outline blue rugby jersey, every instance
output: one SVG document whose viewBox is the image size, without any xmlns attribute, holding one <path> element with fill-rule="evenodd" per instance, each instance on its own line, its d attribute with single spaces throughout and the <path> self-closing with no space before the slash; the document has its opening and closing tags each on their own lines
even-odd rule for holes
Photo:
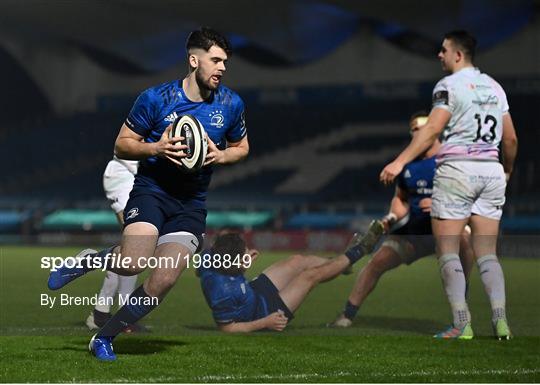
<svg viewBox="0 0 540 385">
<path fill-rule="evenodd" d="M 199 271 L 201 286 L 207 303 L 211 309 L 213 317 L 216 323 L 247 322 L 251 321 L 257 318 L 258 297 L 243 274 L 233 276 L 223 274 L 211 268 L 205 268 L 201 266 L 198 270 Z"/>
<path fill-rule="evenodd" d="M 220 85 L 208 100 L 200 102 L 190 101 L 184 93 L 181 80 L 176 80 L 147 89 L 139 95 L 126 120 L 126 125 L 136 133 L 142 136 L 145 142 L 158 142 L 165 129 L 180 115 L 190 114 L 196 117 L 202 124 L 212 141 L 221 149 L 226 149 L 226 142 L 239 142 L 246 134 L 244 111 L 244 103 L 238 95 L 227 87 Z M 155 157 L 150 157 L 141 161 L 138 173 L 135 180 L 134 188 L 142 188 L 157 192 L 164 192 L 178 199 L 190 199 L 201 202 L 204 206 L 213 168 L 213 166 L 207 166 L 196 172 L 190 173 L 183 171 L 167 159 Z"/>
<path fill-rule="evenodd" d="M 410 206 L 410 215 L 415 218 L 422 217 L 430 218 L 430 213 L 423 212 L 419 205 L 420 200 L 424 198 L 431 198 L 433 187 L 433 181 L 436 165 L 435 156 L 424 159 L 417 159 L 407 164 L 398 177 L 398 186 L 402 189 L 407 192 Z"/>
</svg>

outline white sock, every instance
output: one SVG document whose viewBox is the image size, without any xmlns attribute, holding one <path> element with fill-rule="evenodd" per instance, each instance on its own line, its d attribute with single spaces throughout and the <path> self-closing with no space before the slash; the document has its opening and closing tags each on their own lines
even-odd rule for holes
<svg viewBox="0 0 540 385">
<path fill-rule="evenodd" d="M 119 276 L 119 281 L 118 294 L 122 296 L 124 300 L 134 291 L 137 281 L 137 275 L 132 275 L 134 276 Z"/>
<path fill-rule="evenodd" d="M 499 319 L 506 319 L 505 308 L 505 283 L 502 268 L 496 255 L 490 254 L 477 259 L 477 262 L 481 279 L 484 285 L 485 290 L 489 298 L 493 314 L 491 319 L 495 321 Z"/>
<path fill-rule="evenodd" d="M 101 289 L 98 296 L 98 303 L 95 307 L 95 309 L 101 312 L 108 313 L 110 312 L 110 306 L 114 301 L 115 294 L 118 287 L 118 275 L 111 272 L 107 272 Z"/>
<path fill-rule="evenodd" d="M 461 328 L 465 326 L 471 319 L 465 297 L 466 287 L 466 282 L 459 256 L 456 254 L 444 254 L 439 259 L 440 271 L 444 288 L 452 310 L 454 327 Z"/>
</svg>

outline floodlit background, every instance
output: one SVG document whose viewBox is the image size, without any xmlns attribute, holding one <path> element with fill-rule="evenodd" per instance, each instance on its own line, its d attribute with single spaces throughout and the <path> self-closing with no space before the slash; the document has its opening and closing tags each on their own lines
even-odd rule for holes
<svg viewBox="0 0 540 385">
<path fill-rule="evenodd" d="M 333 249 L 341 247 L 349 230 L 364 227 L 368 218 L 384 213 L 394 190 L 378 184 L 378 172 L 408 142 L 407 123 L 410 113 L 430 107 L 432 87 L 444 75 L 435 56 L 445 31 L 458 27 L 468 29 L 478 37 L 477 66 L 500 81 L 506 91 L 520 140 L 519 156 L 509 188 L 502 228 L 505 233 L 536 233 L 540 230 L 538 161 L 540 86 L 540 27 L 537 2 L 529 1 L 425 1 L 405 2 L 297 1 L 277 2 L 255 1 L 155 1 L 131 0 L 87 1 L 3 0 L 0 4 L 0 72 L 2 121 L 0 131 L 2 178 L 0 185 L 0 240 L 12 243 L 70 243 L 90 235 L 106 245 L 119 228 L 104 198 L 101 175 L 112 154 L 114 140 L 137 95 L 147 87 L 186 75 L 184 42 L 189 32 L 203 24 L 214 27 L 229 37 L 235 50 L 223 83 L 237 91 L 246 103 L 251 152 L 246 162 L 216 170 L 209 199 L 208 229 L 229 225 L 254 230 L 253 239 L 258 247 L 284 249 Z"/>
</svg>

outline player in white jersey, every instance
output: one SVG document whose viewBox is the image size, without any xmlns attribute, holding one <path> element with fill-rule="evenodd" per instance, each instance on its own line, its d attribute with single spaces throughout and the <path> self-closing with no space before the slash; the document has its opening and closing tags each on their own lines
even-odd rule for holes
<svg viewBox="0 0 540 385">
<path fill-rule="evenodd" d="M 123 226 L 123 211 L 128 200 L 134 181 L 134 177 L 137 172 L 138 166 L 138 161 L 133 161 L 120 159 L 115 156 L 108 163 L 103 175 L 103 187 L 107 198 L 110 203 L 120 225 Z M 125 298 L 131 294 L 135 288 L 137 280 L 137 275 L 131 276 L 121 276 L 115 273 L 107 271 L 103 284 L 98 296 L 101 299 L 87 318 L 86 324 L 90 330 L 100 329 L 109 319 L 111 315 L 109 303 L 114 302 L 114 298 L 116 294 Z M 127 327 L 126 331 L 143 331 L 144 327 L 137 325 L 131 325 Z"/>
<path fill-rule="evenodd" d="M 468 222 L 472 226 L 473 246 L 483 283 L 490 300 L 493 314 L 492 318 L 495 335 L 500 339 L 509 339 L 511 335 L 506 318 L 504 278 L 502 269 L 496 255 L 496 246 L 499 224 L 505 199 L 506 184 L 512 172 L 517 150 L 517 138 L 504 91 L 496 81 L 472 65 L 477 40 L 465 31 L 454 31 L 446 34 L 438 56 L 444 70 L 451 74 L 437 83 L 433 92 L 433 107 L 427 123 L 404 151 L 381 172 L 380 178 L 383 183 L 390 183 L 400 173 L 404 166 L 428 148 L 442 134 L 442 145 L 437 157 L 437 163 L 432 200 L 432 227 L 437 243 L 437 251 L 443 284 L 452 309 L 453 323 L 451 328 L 435 337 L 469 339 L 473 337 L 470 315 L 465 298 L 465 279 L 458 255 L 460 235 Z M 499 162 L 499 144 L 502 149 L 502 166 Z"/>
</svg>

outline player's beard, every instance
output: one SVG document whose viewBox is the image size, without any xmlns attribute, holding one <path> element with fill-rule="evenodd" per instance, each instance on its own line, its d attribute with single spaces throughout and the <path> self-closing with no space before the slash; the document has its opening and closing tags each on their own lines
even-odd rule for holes
<svg viewBox="0 0 540 385">
<path fill-rule="evenodd" d="M 200 90 L 204 93 L 215 91 L 219 85 L 215 87 L 211 86 L 210 78 L 206 79 L 203 76 L 200 72 L 201 71 L 196 71 L 195 76 L 196 81 Z"/>
</svg>

